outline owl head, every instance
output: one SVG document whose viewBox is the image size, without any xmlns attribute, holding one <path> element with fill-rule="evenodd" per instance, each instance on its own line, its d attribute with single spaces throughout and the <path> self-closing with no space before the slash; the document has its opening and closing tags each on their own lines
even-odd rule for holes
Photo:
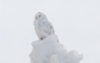
<svg viewBox="0 0 100 63">
<path fill-rule="evenodd" d="M 39 13 L 36 13 L 35 18 L 35 20 L 46 20 L 47 19 L 46 15 L 41 12 L 37 12 Z"/>
</svg>

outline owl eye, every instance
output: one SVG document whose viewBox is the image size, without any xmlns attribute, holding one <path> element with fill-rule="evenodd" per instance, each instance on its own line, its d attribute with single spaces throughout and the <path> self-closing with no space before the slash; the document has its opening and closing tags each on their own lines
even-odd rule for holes
<svg viewBox="0 0 100 63">
<path fill-rule="evenodd" d="M 41 17 L 41 15 L 38 16 Z"/>
</svg>

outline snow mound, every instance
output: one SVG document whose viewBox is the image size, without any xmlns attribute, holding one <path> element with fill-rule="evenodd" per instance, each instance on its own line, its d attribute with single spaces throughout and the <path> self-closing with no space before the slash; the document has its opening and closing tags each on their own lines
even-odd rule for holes
<svg viewBox="0 0 100 63">
<path fill-rule="evenodd" d="M 30 56 L 30 59 L 31 63 L 78 63 L 82 60 L 83 56 L 78 54 L 76 51 L 72 51 L 68 52 L 63 46 L 63 45 L 56 41 L 58 40 L 54 37 L 56 36 L 51 35 L 46 38 L 47 39 L 42 40 L 38 40 L 32 43 L 33 49 L 29 56 Z"/>
</svg>

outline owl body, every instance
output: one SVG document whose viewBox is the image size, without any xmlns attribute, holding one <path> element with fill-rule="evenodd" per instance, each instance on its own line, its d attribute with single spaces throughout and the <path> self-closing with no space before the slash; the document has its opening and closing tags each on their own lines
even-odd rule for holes
<svg viewBox="0 0 100 63">
<path fill-rule="evenodd" d="M 47 19 L 47 18 L 44 14 L 39 12 L 39 13 L 36 14 L 34 24 L 36 33 L 39 39 L 42 40 L 52 34 L 55 34 L 54 29 L 52 25 Z"/>
</svg>

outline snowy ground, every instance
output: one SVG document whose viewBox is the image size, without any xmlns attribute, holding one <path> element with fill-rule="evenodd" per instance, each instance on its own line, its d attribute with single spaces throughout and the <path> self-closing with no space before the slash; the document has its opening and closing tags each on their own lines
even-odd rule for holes
<svg viewBox="0 0 100 63">
<path fill-rule="evenodd" d="M 82 54 L 80 55 L 76 52 L 78 51 L 73 51 L 75 50 L 68 52 L 67 49 L 65 49 L 63 45 L 59 42 L 57 40 L 54 35 L 51 35 L 46 38 L 47 39 L 42 40 L 38 40 L 32 43 L 33 49 L 31 53 L 30 52 L 30 57 L 31 63 L 80 63 L 80 59 L 81 61 L 83 59 L 83 55 Z"/>
<path fill-rule="evenodd" d="M 30 63 L 30 60 L 29 55 L 32 50 L 32 48 L 31 44 L 33 41 L 38 40 L 38 39 L 34 30 L 33 22 L 34 18 L 34 15 L 39 11 L 40 11 L 47 15 L 48 19 L 53 25 L 56 33 L 61 43 L 62 44 L 63 44 L 68 51 L 74 50 L 78 52 L 78 53 L 82 53 L 84 57 L 82 61 L 79 63 L 100 63 L 100 0 L 0 0 L 0 63 Z"/>
</svg>

